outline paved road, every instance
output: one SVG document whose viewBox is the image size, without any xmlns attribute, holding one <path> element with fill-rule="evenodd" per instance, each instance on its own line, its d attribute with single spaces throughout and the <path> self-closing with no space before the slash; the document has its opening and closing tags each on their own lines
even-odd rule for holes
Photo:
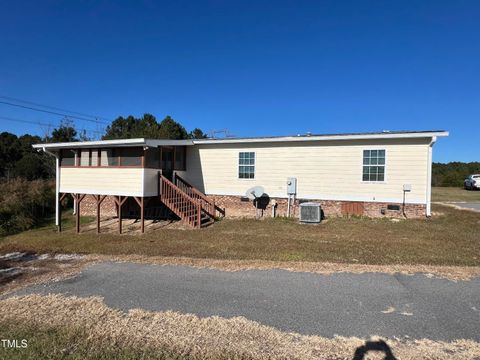
<svg viewBox="0 0 480 360">
<path fill-rule="evenodd" d="M 91 266 L 77 277 L 60 282 L 33 286 L 16 293 L 62 293 L 84 297 L 94 295 L 102 296 L 109 306 L 125 310 L 136 308 L 161 311 L 170 310 L 207 316 L 216 315 L 224 317 L 242 316 L 283 330 L 330 337 L 335 335 L 367 337 L 373 335 L 449 340 L 461 338 L 480 340 L 480 278 L 469 281 L 457 282 L 441 279 L 432 279 L 422 275 L 392 275 L 376 273 L 359 274 L 343 273 L 328 275 L 297 273 L 280 270 L 226 272 L 208 269 L 199 269 L 183 266 L 165 266 L 106 262 Z"/>
<path fill-rule="evenodd" d="M 455 203 L 452 203 L 461 208 L 478 211 L 480 211 L 480 202 L 453 202 Z"/>
</svg>

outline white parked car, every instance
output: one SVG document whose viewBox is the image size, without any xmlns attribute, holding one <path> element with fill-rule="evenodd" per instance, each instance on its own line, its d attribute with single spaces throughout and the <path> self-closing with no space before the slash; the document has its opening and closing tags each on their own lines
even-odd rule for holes
<svg viewBox="0 0 480 360">
<path fill-rule="evenodd" d="M 464 188 L 467 189 L 471 190 L 480 189 L 480 174 L 471 174 L 473 175 L 469 175 L 464 181 Z"/>
</svg>

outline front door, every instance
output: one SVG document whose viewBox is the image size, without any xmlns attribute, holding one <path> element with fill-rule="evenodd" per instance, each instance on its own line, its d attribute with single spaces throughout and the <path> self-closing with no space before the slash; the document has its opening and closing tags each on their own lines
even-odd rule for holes
<svg viewBox="0 0 480 360">
<path fill-rule="evenodd" d="M 173 176 L 174 162 L 173 164 L 174 158 L 173 147 L 162 147 L 161 156 L 161 165 L 162 173 L 167 179 L 172 180 Z"/>
</svg>

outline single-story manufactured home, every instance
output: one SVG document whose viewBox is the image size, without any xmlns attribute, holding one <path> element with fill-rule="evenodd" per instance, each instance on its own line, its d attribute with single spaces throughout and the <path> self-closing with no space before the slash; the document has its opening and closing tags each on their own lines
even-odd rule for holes
<svg viewBox="0 0 480 360">
<path fill-rule="evenodd" d="M 417 218 L 430 216 L 432 148 L 438 137 L 449 136 L 447 131 L 384 131 L 375 133 L 365 133 L 239 138 L 173 140 L 159 139 L 134 139 L 38 144 L 33 147 L 56 156 L 57 225 L 61 225 L 60 211 L 62 199 L 69 194 L 74 198 L 77 214 L 97 214 L 99 224 L 101 214 L 118 217 L 121 232 L 121 218 L 127 216 L 137 216 L 143 223 L 145 217 L 162 216 L 170 212 L 195 228 L 210 224 L 219 216 L 256 216 L 260 210 L 262 216 L 298 216 L 298 206 L 303 202 L 319 202 L 325 217 L 348 215 L 361 215 L 373 217 L 400 217 Z"/>
</svg>

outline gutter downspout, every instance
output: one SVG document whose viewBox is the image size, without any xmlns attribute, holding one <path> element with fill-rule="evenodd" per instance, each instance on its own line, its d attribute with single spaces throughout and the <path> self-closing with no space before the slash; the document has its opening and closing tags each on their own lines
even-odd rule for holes
<svg viewBox="0 0 480 360">
<path fill-rule="evenodd" d="M 75 167 L 80 165 L 79 162 L 78 155 L 80 150 L 69 150 L 72 151 L 74 154 L 74 161 Z M 73 210 L 72 214 L 75 215 L 76 215 L 77 205 L 77 201 L 74 196 L 73 203 Z"/>
<path fill-rule="evenodd" d="M 433 146 L 437 139 L 437 137 L 433 136 L 429 145 L 428 149 L 427 170 L 427 184 L 426 205 L 426 215 L 427 217 L 431 217 L 431 191 L 432 183 L 431 185 L 432 179 L 432 150 Z"/>
<path fill-rule="evenodd" d="M 43 151 L 48 154 L 54 156 L 56 160 L 56 191 L 55 196 L 56 200 L 55 205 L 55 224 L 58 228 L 59 224 L 60 213 L 59 200 L 60 178 L 60 173 L 59 158 L 58 154 L 55 153 L 48 150 L 44 147 L 43 146 Z"/>
</svg>

